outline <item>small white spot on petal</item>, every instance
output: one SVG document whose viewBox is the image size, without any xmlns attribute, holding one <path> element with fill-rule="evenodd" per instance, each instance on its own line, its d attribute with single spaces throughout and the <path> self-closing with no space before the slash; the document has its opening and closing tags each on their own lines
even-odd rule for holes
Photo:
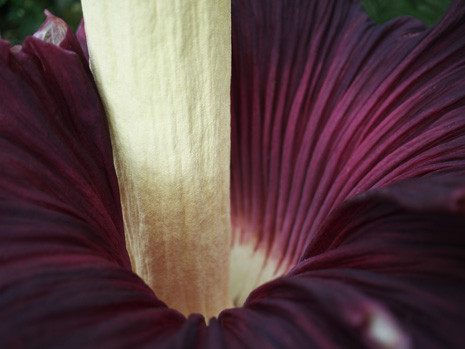
<svg viewBox="0 0 465 349">
<path fill-rule="evenodd" d="M 387 349 L 408 349 L 411 347 L 409 338 L 399 327 L 391 317 L 383 311 L 379 310 L 375 310 L 370 313 L 368 320 L 368 336 L 372 342 L 380 348 Z"/>
</svg>

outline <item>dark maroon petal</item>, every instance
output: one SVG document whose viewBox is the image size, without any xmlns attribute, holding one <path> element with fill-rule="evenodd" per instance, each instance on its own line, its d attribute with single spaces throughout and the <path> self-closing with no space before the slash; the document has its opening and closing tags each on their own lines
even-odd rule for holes
<svg viewBox="0 0 465 349">
<path fill-rule="evenodd" d="M 296 263 L 326 217 L 343 200 L 370 189 L 382 187 L 404 179 L 441 173 L 465 173 L 465 1 L 455 0 L 440 23 L 428 29 L 413 18 L 401 18 L 378 27 L 364 14 L 358 1 L 254 1 L 238 0 L 233 2 L 232 145 L 232 223 L 244 242 L 258 240 L 257 244 L 291 264 Z"/>
<path fill-rule="evenodd" d="M 465 340 L 463 325 L 465 321 L 465 228 L 465 179 L 461 177 L 451 177 L 445 176 L 411 180 L 364 194 L 347 201 L 331 215 L 304 256 L 305 260 L 292 271 L 292 275 L 304 276 L 310 283 L 322 279 L 335 279 L 344 284 L 357 288 L 367 297 L 381 302 L 397 319 L 401 327 L 410 334 L 416 348 L 436 347 L 459 348 Z"/>
<path fill-rule="evenodd" d="M 305 255 L 305 259 L 286 276 L 264 285 L 253 292 L 242 309 L 227 310 L 220 315 L 219 321 L 224 328 L 225 343 L 255 347 L 378 348 L 461 348 L 465 340 L 465 296 L 465 179 L 461 177 L 448 177 L 441 176 L 406 181 L 351 198 L 332 214 Z"/>
<path fill-rule="evenodd" d="M 379 302 L 366 296 L 355 288 L 338 281 L 323 278 L 310 280 L 302 277 L 288 277 L 278 279 L 261 287 L 253 293 L 244 309 L 233 309 L 222 313 L 218 321 L 224 329 L 224 340 L 230 348 L 372 348 L 394 348 L 398 349 L 409 348 L 410 338 L 397 323 L 396 319 Z M 377 338 L 374 327 L 383 326 L 391 327 L 391 336 L 383 339 Z"/>
<path fill-rule="evenodd" d="M 2 347 L 212 347 L 342 347 L 457 347 L 463 343 L 465 274 L 463 197 L 465 185 L 462 179 L 438 178 L 387 186 L 402 179 L 439 173 L 463 173 L 463 79 L 462 9 L 458 1 L 440 25 L 417 35 L 417 23 L 401 19 L 380 28 L 373 27 L 355 4 L 343 1 L 246 3 L 233 1 L 234 54 L 233 101 L 233 220 L 244 236 L 255 234 L 267 248 L 267 239 L 295 259 L 302 255 L 302 262 L 287 276 L 259 288 L 249 298 L 244 308 L 225 311 L 206 328 L 202 317 L 193 314 L 187 322 L 179 313 L 166 308 L 131 270 L 125 246 L 118 192 L 106 122 L 84 55 L 76 38 L 67 29 L 61 43 L 53 34 L 53 44 L 29 37 L 22 48 L 10 50 L 8 42 L 0 41 L 0 162 L 0 238 L 0 342 Z M 330 215 L 335 205 L 363 190 L 385 187 L 351 199 Z M 380 326 L 392 330 L 387 338 L 376 332 Z"/>
<path fill-rule="evenodd" d="M 175 330 L 180 329 L 181 338 L 185 326 L 197 326 L 198 321 L 183 326 L 185 318 L 176 311 L 168 309 L 132 271 L 125 245 L 117 181 L 113 164 L 109 134 L 104 112 L 86 61 L 76 38 L 62 21 L 50 15 L 35 37 L 28 37 L 23 46 L 11 49 L 8 42 L 0 40 L 0 230 L 0 348 L 32 347 L 63 347 L 138 347 L 144 344 L 157 344 L 169 339 Z"/>
</svg>

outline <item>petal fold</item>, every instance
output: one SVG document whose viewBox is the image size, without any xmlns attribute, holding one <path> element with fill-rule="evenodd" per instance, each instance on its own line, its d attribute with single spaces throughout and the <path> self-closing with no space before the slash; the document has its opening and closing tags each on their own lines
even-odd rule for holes
<svg viewBox="0 0 465 349">
<path fill-rule="evenodd" d="M 465 285 L 464 153 L 465 1 L 454 1 L 443 20 L 429 30 L 413 19 L 398 19 L 376 28 L 354 1 L 247 2 L 233 0 L 233 70 L 232 217 L 240 243 L 252 241 L 287 266 L 295 265 L 290 273 L 253 291 L 243 307 L 224 311 L 206 327 L 203 318 L 194 314 L 188 320 L 159 301 L 150 289 L 132 272 L 125 246 L 120 205 L 106 120 L 81 45 L 86 42 L 81 27 L 79 42 L 67 28 L 64 37 L 58 28 L 49 43 L 30 36 L 21 48 L 11 49 L 9 43 L 0 40 L 0 162 L 0 288 L 0 343 L 5 347 L 92 347 L 96 345 L 112 347 L 291 347 L 458 348 L 464 343 Z"/>
<path fill-rule="evenodd" d="M 447 175 L 408 180 L 354 197 L 348 200 L 332 213 L 314 241 L 307 249 L 303 261 L 296 265 L 287 275 L 260 287 L 251 293 L 243 308 L 223 311 L 218 320 L 224 329 L 223 338 L 231 347 L 366 348 L 461 348 L 465 339 L 463 328 L 465 321 L 465 219 L 464 213 L 465 183 L 464 177 Z"/>
<path fill-rule="evenodd" d="M 378 27 L 364 14 L 358 1 L 289 1 L 260 2 L 233 0 L 232 145 L 232 217 L 237 243 L 252 244 L 288 268 L 301 259 L 305 249 L 330 213 L 344 200 L 371 189 L 383 187 L 405 179 L 444 173 L 465 174 L 465 2 L 458 0 L 453 2 L 441 22 L 429 29 L 413 18 L 399 18 Z"/>
<path fill-rule="evenodd" d="M 304 261 L 298 264 L 290 273 L 293 277 L 303 277 L 310 283 L 318 284 L 322 280 L 336 280 L 342 288 L 355 288 L 366 298 L 382 304 L 412 341 L 413 347 L 424 348 L 446 347 L 459 348 L 465 339 L 462 325 L 465 321 L 465 301 L 463 294 L 465 287 L 465 209 L 463 204 L 465 196 L 465 181 L 463 177 L 436 176 L 409 180 L 360 195 L 348 200 L 332 214 L 304 255 Z"/>
<path fill-rule="evenodd" d="M 186 320 L 181 314 L 166 307 L 132 271 L 125 244 L 118 186 L 114 167 L 108 127 L 102 105 L 85 58 L 78 41 L 63 21 L 48 14 L 47 20 L 34 37 L 28 37 L 22 47 L 11 48 L 8 42 L 0 39 L 0 163 L 0 315 L 0 346 L 5 348 L 36 347 L 100 347 L 140 347 L 148 343 L 155 345 L 169 341 L 175 331 L 182 329 Z"/>
</svg>

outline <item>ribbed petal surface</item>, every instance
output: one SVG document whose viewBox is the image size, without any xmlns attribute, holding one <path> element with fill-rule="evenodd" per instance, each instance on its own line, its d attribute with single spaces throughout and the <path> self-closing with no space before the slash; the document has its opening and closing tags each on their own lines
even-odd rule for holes
<svg viewBox="0 0 465 349">
<path fill-rule="evenodd" d="M 317 255 L 308 255 L 286 276 L 264 285 L 253 292 L 242 309 L 227 310 L 220 315 L 219 322 L 224 329 L 224 340 L 230 347 L 273 348 L 461 348 L 465 340 L 463 325 L 465 321 L 465 221 L 465 181 L 463 177 L 446 176 L 411 180 L 360 195 L 348 200 L 335 210 L 321 229 L 322 239 L 311 248 Z"/>
<path fill-rule="evenodd" d="M 9 165 L 0 168 L 0 343 L 6 347 L 35 347 L 300 348 L 460 348 L 464 342 L 465 304 L 465 223 L 464 208 L 465 132 L 464 95 L 465 38 L 464 1 L 455 1 L 442 22 L 429 30 L 413 19 L 400 19 L 376 28 L 352 1 L 237 1 L 233 1 L 232 162 L 232 218 L 239 242 L 253 242 L 292 269 L 289 274 L 253 291 L 243 307 L 224 311 L 206 327 L 201 316 L 193 315 L 187 321 L 174 310 L 167 309 L 130 269 L 124 241 L 118 195 L 106 123 L 85 59 L 76 39 L 68 32 L 59 46 L 30 37 L 21 49 L 11 51 L 6 42 L 0 42 L 0 87 L 2 94 L 0 113 L 0 161 Z"/>
<path fill-rule="evenodd" d="M 85 59 L 78 42 L 65 23 L 50 16 L 35 36 L 27 38 L 22 48 L 11 49 L 8 42 L 0 41 L 0 218 L 0 348 L 103 347 L 137 347 L 149 340 L 155 344 L 167 339 L 173 330 L 181 327 L 185 318 L 175 311 L 166 308 L 146 285 L 132 272 L 125 245 L 117 181 L 113 165 L 109 134 L 102 106 Z"/>
<path fill-rule="evenodd" d="M 397 19 L 379 27 L 374 25 L 355 1 L 256 1 L 238 0 L 233 2 L 232 153 L 232 217 L 236 240 L 257 246 L 288 268 L 301 259 L 308 244 L 315 239 L 320 226 L 338 204 L 358 193 L 388 185 L 404 179 L 441 173 L 465 173 L 465 1 L 454 1 L 446 15 L 439 24 L 427 29 L 417 20 L 410 18 Z"/>
</svg>

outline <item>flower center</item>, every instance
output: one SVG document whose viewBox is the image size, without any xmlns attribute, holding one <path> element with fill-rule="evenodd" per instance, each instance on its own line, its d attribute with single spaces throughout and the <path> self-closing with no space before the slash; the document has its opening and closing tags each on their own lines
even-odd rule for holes
<svg viewBox="0 0 465 349">
<path fill-rule="evenodd" d="M 249 295 L 255 288 L 284 274 L 288 271 L 289 267 L 287 263 L 278 264 L 278 260 L 267 255 L 265 250 L 261 248 L 257 248 L 255 239 L 251 239 L 246 243 L 241 243 L 239 237 L 241 232 L 235 232 L 230 257 L 230 294 L 232 298 L 233 305 L 239 307 L 243 305 Z"/>
</svg>

